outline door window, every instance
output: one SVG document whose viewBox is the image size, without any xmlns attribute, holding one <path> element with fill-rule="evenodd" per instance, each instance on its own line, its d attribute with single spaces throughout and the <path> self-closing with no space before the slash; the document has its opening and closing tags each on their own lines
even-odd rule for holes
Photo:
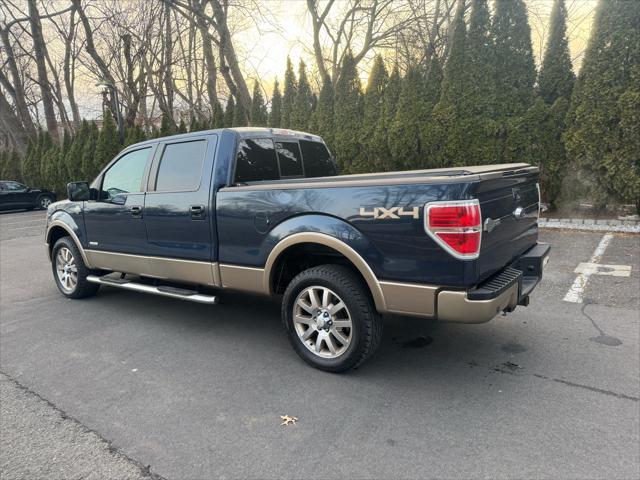
<svg viewBox="0 0 640 480">
<path fill-rule="evenodd" d="M 205 156 L 207 142 L 204 140 L 184 142 L 166 145 L 160 162 L 156 183 L 155 191 L 190 191 L 197 190 L 200 184 L 202 175 L 202 168 Z"/>
<path fill-rule="evenodd" d="M 5 190 L 10 191 L 23 191 L 27 189 L 27 187 L 17 182 L 10 181 L 6 181 L 8 182 L 5 182 Z"/>
<path fill-rule="evenodd" d="M 268 139 L 246 139 L 241 141 L 239 145 L 236 160 L 235 178 L 234 183 L 243 183 L 255 181 L 270 180 L 275 180 L 279 179 L 277 160 L 273 140 Z"/>
<path fill-rule="evenodd" d="M 323 143 L 304 140 L 300 140 L 300 146 L 302 151 L 304 167 L 306 177 L 311 177 L 332 176 L 336 175 L 336 171 L 334 163 L 330 156 L 329 152 Z"/>
<path fill-rule="evenodd" d="M 281 177 L 290 177 L 303 176 L 303 171 L 302 158 L 300 153 L 300 149 L 297 142 L 276 142 L 276 148 L 277 150 Z"/>
<path fill-rule="evenodd" d="M 108 169 L 103 178 L 101 198 L 113 201 L 115 197 L 120 195 L 142 191 L 142 181 L 151 148 L 146 148 L 127 153 L 118 160 Z"/>
</svg>

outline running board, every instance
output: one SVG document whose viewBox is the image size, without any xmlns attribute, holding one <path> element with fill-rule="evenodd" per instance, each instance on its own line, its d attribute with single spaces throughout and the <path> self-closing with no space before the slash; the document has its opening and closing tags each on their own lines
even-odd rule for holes
<svg viewBox="0 0 640 480">
<path fill-rule="evenodd" d="M 157 287 L 139 283 L 137 283 L 122 279 L 115 279 L 89 275 L 86 280 L 92 283 L 125 289 L 138 292 L 146 293 L 163 296 L 171 298 L 185 300 L 209 305 L 218 303 L 218 296 L 206 295 L 190 290 L 164 286 Z"/>
</svg>

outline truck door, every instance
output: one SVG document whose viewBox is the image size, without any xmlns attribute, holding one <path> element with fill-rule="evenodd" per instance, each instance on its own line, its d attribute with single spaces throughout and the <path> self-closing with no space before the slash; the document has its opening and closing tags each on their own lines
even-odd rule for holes
<svg viewBox="0 0 640 480">
<path fill-rule="evenodd" d="M 217 139 L 216 135 L 202 135 L 160 142 L 151 169 L 147 190 L 144 213 L 147 235 L 147 255 L 159 257 L 156 263 L 158 277 L 185 277 L 181 274 L 175 275 L 175 271 L 179 266 L 205 272 L 205 261 L 209 271 L 215 244 L 215 238 L 212 232 L 212 224 L 215 220 L 214 194 L 211 190 L 211 179 Z M 180 259 L 182 263 L 173 262 L 168 264 L 164 259 Z"/>
<path fill-rule="evenodd" d="M 101 178 L 98 199 L 84 202 L 84 218 L 90 250 L 141 255 L 146 251 L 147 241 L 143 215 L 145 197 L 143 181 L 154 151 L 153 146 L 145 146 L 138 149 L 126 151 L 108 168 Z M 110 261 L 115 259 L 114 255 L 102 254 L 100 258 L 101 267 L 110 267 Z"/>
</svg>

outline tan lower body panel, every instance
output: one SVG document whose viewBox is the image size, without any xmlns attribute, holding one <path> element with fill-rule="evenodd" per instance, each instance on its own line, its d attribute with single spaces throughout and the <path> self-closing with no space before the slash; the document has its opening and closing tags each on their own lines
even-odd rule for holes
<svg viewBox="0 0 640 480">
<path fill-rule="evenodd" d="M 254 293 L 269 295 L 269 292 L 264 290 L 264 282 L 265 270 L 260 268 L 247 267 L 223 264 L 219 264 L 221 287 L 226 288 Z"/>
<path fill-rule="evenodd" d="M 437 305 L 438 319 L 444 321 L 463 323 L 483 323 L 489 321 L 505 309 L 509 307 L 515 307 L 518 302 L 518 285 L 515 284 L 494 299 L 486 300 L 468 300 L 466 292 L 462 291 L 441 291 L 437 297 Z"/>
<path fill-rule="evenodd" d="M 435 300 L 437 287 L 425 285 L 380 281 L 379 283 L 383 293 L 386 306 L 387 312 L 413 316 L 430 317 L 435 316 Z"/>
<path fill-rule="evenodd" d="M 87 257 L 92 267 L 163 279 L 215 286 L 220 286 L 220 282 L 217 263 L 206 262 L 136 255 L 118 253 L 94 250 L 84 250 Z"/>
</svg>

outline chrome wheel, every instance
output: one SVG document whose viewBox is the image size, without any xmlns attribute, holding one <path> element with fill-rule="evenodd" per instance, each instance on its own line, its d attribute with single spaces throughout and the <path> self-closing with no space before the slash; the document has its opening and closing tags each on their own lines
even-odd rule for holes
<svg viewBox="0 0 640 480">
<path fill-rule="evenodd" d="M 56 257 L 56 271 L 59 283 L 64 291 L 70 293 L 74 291 L 78 282 L 78 272 L 74 257 L 70 249 L 63 247 L 58 250 Z"/>
<path fill-rule="evenodd" d="M 43 197 L 40 201 L 40 207 L 43 209 L 47 209 L 48 207 L 52 202 L 50 197 Z"/>
<path fill-rule="evenodd" d="M 295 330 L 300 340 L 310 352 L 323 358 L 337 358 L 347 350 L 353 338 L 353 326 L 350 314 L 345 304 L 336 293 L 328 288 L 320 286 L 313 286 L 305 289 L 298 295 L 294 304 L 293 319 Z"/>
</svg>

